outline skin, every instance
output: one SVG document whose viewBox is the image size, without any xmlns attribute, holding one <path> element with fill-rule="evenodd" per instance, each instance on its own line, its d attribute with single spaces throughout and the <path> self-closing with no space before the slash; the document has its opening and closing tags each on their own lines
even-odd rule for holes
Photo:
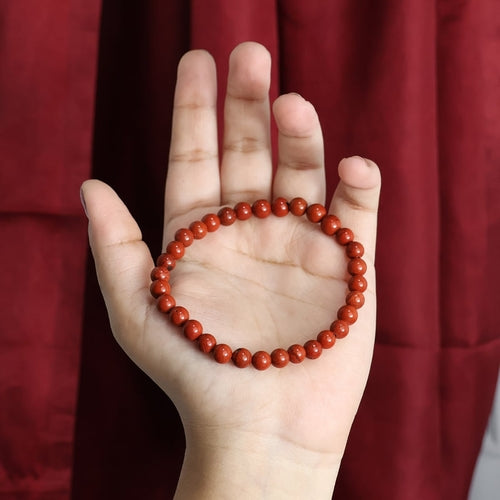
<svg viewBox="0 0 500 500">
<path fill-rule="evenodd" d="M 259 372 L 253 368 L 239 369 L 230 363 L 221 366 L 195 348 L 158 312 L 149 291 L 149 274 L 155 263 L 136 223 L 113 189 L 98 180 L 84 182 L 82 192 L 89 220 L 89 237 L 98 276 L 114 335 L 124 350 L 170 397 L 179 411 L 186 433 L 186 453 L 175 499 L 276 498 L 330 498 L 350 428 L 366 383 L 373 351 L 376 307 L 374 261 L 380 174 L 375 163 L 356 156 L 339 162 L 339 183 L 331 203 L 326 205 L 323 142 L 318 116 L 312 105 L 297 94 L 282 95 L 270 107 L 269 94 L 271 56 L 263 46 L 249 42 L 237 46 L 231 54 L 225 107 L 223 151 L 219 153 L 216 117 L 216 77 L 214 59 L 205 51 L 191 51 L 180 60 L 174 103 L 172 140 L 165 192 L 164 244 L 173 239 L 175 231 L 208 213 L 244 200 L 304 197 L 307 201 L 325 204 L 364 245 L 369 287 L 365 304 L 350 332 L 317 360 Z M 217 340 L 234 348 L 245 346 L 253 352 L 305 342 L 330 325 L 346 295 L 346 262 L 342 247 L 304 218 L 288 216 L 284 218 L 253 219 L 220 229 L 190 247 L 172 274 L 172 294 Z M 278 128 L 278 167 L 273 178 L 270 138 L 271 109 Z"/>
</svg>

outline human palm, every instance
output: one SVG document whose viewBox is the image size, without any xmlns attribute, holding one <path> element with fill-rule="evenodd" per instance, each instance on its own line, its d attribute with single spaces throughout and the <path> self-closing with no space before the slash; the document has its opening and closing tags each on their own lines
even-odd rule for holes
<svg viewBox="0 0 500 500">
<path fill-rule="evenodd" d="M 339 169 L 341 180 L 329 207 L 365 246 L 368 266 L 366 301 L 347 338 L 339 340 L 317 360 L 263 371 L 217 364 L 183 337 L 180 329 L 171 325 L 148 294 L 148 276 L 154 262 L 140 235 L 138 227 L 111 189 L 98 181 L 88 181 L 83 189 L 90 221 L 90 238 L 99 278 L 115 336 L 127 353 L 173 400 L 183 420 L 188 442 L 198 439 L 210 441 L 212 447 L 225 440 L 250 436 L 262 443 L 281 442 L 295 450 L 316 454 L 318 462 L 333 463 L 339 460 L 367 378 L 373 344 L 375 317 L 375 279 L 373 266 L 379 182 L 378 168 L 372 163 L 357 157 L 341 161 Z M 220 161 L 217 152 L 217 127 L 215 115 L 215 70 L 211 58 L 202 51 L 189 52 L 180 63 L 174 107 L 170 162 L 166 188 L 164 244 L 173 239 L 174 232 L 206 214 L 241 201 L 302 196 L 309 202 L 325 203 L 325 186 L 321 129 L 312 105 L 296 95 L 281 96 L 273 105 L 278 130 L 279 160 L 274 178 L 272 172 L 269 130 L 269 55 L 259 44 L 247 43 L 237 47 L 231 56 L 225 110 L 224 152 Z M 220 229 L 189 247 L 171 274 L 172 296 L 218 340 L 234 349 L 245 346 L 252 352 L 303 343 L 330 326 L 346 297 L 347 263 L 343 247 L 305 218 L 289 214 L 285 217 L 251 218 Z"/>
</svg>

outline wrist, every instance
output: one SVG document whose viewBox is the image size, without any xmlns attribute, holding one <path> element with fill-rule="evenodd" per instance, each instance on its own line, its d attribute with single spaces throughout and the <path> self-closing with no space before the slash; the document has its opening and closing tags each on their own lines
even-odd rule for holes
<svg viewBox="0 0 500 500">
<path fill-rule="evenodd" d="M 211 431 L 209 435 L 197 435 L 199 432 L 188 432 L 186 438 L 186 452 L 175 500 L 198 498 L 223 500 L 236 498 L 245 499 L 274 499 L 331 498 L 342 456 L 309 449 L 277 437 L 231 430 L 232 431 Z"/>
</svg>

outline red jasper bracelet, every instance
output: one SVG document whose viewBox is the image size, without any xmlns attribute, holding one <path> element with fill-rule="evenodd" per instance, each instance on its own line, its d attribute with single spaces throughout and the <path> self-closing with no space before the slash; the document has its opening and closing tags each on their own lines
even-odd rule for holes
<svg viewBox="0 0 500 500">
<path fill-rule="evenodd" d="M 217 214 L 211 213 L 207 214 L 200 220 L 192 222 L 188 228 L 182 228 L 176 231 L 174 240 L 167 244 L 166 252 L 160 255 L 151 274 L 152 283 L 150 287 L 151 294 L 157 299 L 157 308 L 163 313 L 167 314 L 174 325 L 182 327 L 185 337 L 196 342 L 202 353 L 211 353 L 216 362 L 223 364 L 232 361 L 239 369 L 252 365 L 258 370 L 265 370 L 272 365 L 280 369 L 290 362 L 294 364 L 301 363 L 305 358 L 316 359 L 321 355 L 323 349 L 330 349 L 337 339 L 343 338 L 349 333 L 349 327 L 357 320 L 358 314 L 357 310 L 364 305 L 364 292 L 367 288 L 367 282 L 364 276 L 367 266 L 363 259 L 364 249 L 362 244 L 354 240 L 354 234 L 350 229 L 341 227 L 340 220 L 335 215 L 327 214 L 326 208 L 320 204 L 308 205 L 303 198 L 295 198 L 289 202 L 283 198 L 278 198 L 271 203 L 266 200 L 259 200 L 251 205 L 245 202 L 237 203 L 234 208 L 222 207 Z M 186 308 L 178 305 L 171 294 L 170 273 L 176 266 L 176 262 L 184 256 L 186 249 L 196 240 L 202 239 L 210 232 L 214 232 L 221 226 L 229 226 L 238 220 L 243 221 L 252 217 L 265 218 L 272 214 L 278 217 L 286 216 L 289 212 L 297 217 L 305 215 L 310 222 L 319 224 L 322 232 L 335 238 L 338 243 L 345 247 L 346 254 L 349 259 L 347 269 L 351 277 L 347 283 L 349 291 L 346 296 L 345 304 L 338 309 L 337 316 L 328 329 L 322 330 L 315 339 L 308 340 L 304 345 L 294 344 L 287 349 L 277 348 L 270 354 L 265 351 L 258 351 L 253 354 L 246 348 L 240 348 L 234 351 L 226 344 L 218 344 L 214 336 L 203 331 L 202 323 L 195 319 L 191 319 Z"/>
</svg>

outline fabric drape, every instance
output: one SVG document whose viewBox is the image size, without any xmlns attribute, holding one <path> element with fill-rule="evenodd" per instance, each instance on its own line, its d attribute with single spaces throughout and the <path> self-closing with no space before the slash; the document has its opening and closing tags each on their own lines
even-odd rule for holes
<svg viewBox="0 0 500 500">
<path fill-rule="evenodd" d="M 59 6 L 32 2 L 0 3 L 0 150 L 2 154 L 0 212 L 3 261 L 0 336 L 0 499 L 171 498 L 182 461 L 184 442 L 180 421 L 169 399 L 129 361 L 112 339 L 91 263 L 86 264 L 85 221 L 78 200 L 78 184 L 90 175 L 108 181 L 126 201 L 154 255 L 160 252 L 164 182 L 168 155 L 171 107 L 177 61 L 188 48 L 207 48 L 216 59 L 222 96 L 229 52 L 236 43 L 252 39 L 267 45 L 273 56 L 273 97 L 284 92 L 299 92 L 316 106 L 324 129 L 329 196 L 335 189 L 337 160 L 355 153 L 372 158 L 381 166 L 383 179 L 377 260 L 379 306 L 376 348 L 369 382 L 350 436 L 334 497 L 340 499 L 465 499 L 492 401 L 500 360 L 499 280 L 500 218 L 500 62 L 500 8 L 495 0 L 322 1 L 318 0 L 212 0 L 127 2 L 96 0 L 63 2 Z"/>
<path fill-rule="evenodd" d="M 78 197 L 79 185 L 90 171 L 100 4 L 97 0 L 52 2 L 25 1 L 21 2 L 0 1 L 0 249 L 2 262 L 0 300 L 0 499 L 67 499 L 71 482 L 80 356 L 81 325 L 86 259 L 86 227 Z"/>
</svg>

